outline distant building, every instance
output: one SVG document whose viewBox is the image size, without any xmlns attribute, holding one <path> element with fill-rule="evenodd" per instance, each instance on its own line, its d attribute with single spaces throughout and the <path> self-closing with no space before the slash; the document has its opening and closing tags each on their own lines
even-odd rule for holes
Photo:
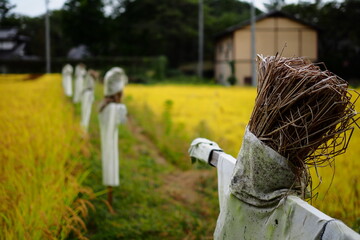
<svg viewBox="0 0 360 240">
<path fill-rule="evenodd" d="M 86 58 L 91 57 L 91 54 L 86 45 L 81 44 L 81 45 L 71 48 L 67 55 L 68 58 L 71 59 L 76 60 L 80 60 Z"/>
<path fill-rule="evenodd" d="M 10 29 L 0 29 L 0 58 L 3 59 L 20 58 L 24 58 L 25 56 L 25 48 L 28 41 L 29 41 L 29 37 L 22 35 L 19 34 L 19 30 L 16 28 L 12 28 Z"/>
<path fill-rule="evenodd" d="M 286 57 L 299 56 L 308 58 L 313 61 L 317 61 L 318 43 L 317 45 L 318 33 L 316 27 L 279 11 L 275 11 L 256 18 L 256 53 L 264 55 L 274 55 L 283 51 L 282 56 Z M 215 60 L 215 77 L 218 82 L 224 84 L 228 84 L 228 79 L 232 76 L 236 77 L 236 84 L 241 85 L 251 84 L 251 31 L 250 20 L 246 22 L 230 27 L 216 37 Z"/>
</svg>

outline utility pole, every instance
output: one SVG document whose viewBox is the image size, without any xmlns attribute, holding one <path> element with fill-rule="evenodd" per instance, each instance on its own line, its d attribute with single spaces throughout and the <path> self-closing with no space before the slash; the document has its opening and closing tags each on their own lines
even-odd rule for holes
<svg viewBox="0 0 360 240">
<path fill-rule="evenodd" d="M 49 0 L 45 0 L 46 11 L 45 18 L 45 32 L 46 52 L 46 71 L 47 73 L 51 73 L 51 66 L 50 49 L 50 31 L 49 14 L 49 7 L 48 9 Z"/>
<path fill-rule="evenodd" d="M 198 66 L 197 71 L 198 73 L 198 77 L 201 78 L 203 77 L 203 54 L 204 36 L 204 25 L 203 6 L 203 0 L 199 0 L 199 4 L 198 21 L 198 38 L 199 36 L 198 43 Z"/>
<path fill-rule="evenodd" d="M 256 63 L 256 42 L 255 35 L 256 31 L 255 26 L 255 13 L 254 0 L 251 0 L 251 63 L 252 81 L 252 86 L 256 86 L 257 84 Z"/>
</svg>

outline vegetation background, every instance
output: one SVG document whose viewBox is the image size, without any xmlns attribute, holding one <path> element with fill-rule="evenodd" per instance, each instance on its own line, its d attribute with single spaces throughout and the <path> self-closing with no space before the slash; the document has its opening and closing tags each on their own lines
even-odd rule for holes
<svg viewBox="0 0 360 240">
<path fill-rule="evenodd" d="M 197 61 L 198 33 L 198 0 L 116 0 L 112 1 L 102 0 L 67 0 L 62 8 L 51 12 L 50 18 L 51 24 L 51 52 L 54 61 L 66 58 L 70 49 L 82 45 L 86 46 L 91 54 L 89 58 L 110 57 L 134 57 L 165 56 L 170 70 L 166 72 L 171 75 L 177 74 L 188 66 Z M 300 1 L 296 4 L 287 4 L 285 0 L 269 0 L 266 6 L 268 11 L 276 9 L 282 11 L 318 27 L 319 31 L 319 62 L 324 62 L 329 69 L 344 79 L 357 83 L 360 81 L 360 74 L 357 70 L 360 65 L 360 28 L 354 26 L 360 21 L 360 1 L 356 0 L 330 1 Z M 249 19 L 250 13 L 250 6 L 248 2 L 235 0 L 204 0 L 204 28 L 205 32 L 204 49 L 206 62 L 212 62 L 214 58 L 214 36 L 228 27 Z M 31 37 L 27 50 L 28 54 L 44 58 L 45 54 L 44 23 L 44 15 L 33 17 L 22 16 L 12 13 L 13 6 L 9 0 L 0 0 L 0 28 L 19 27 L 22 33 Z M 204 69 L 211 72 L 211 65 L 207 64 Z M 56 65 L 55 72 L 60 72 L 61 65 Z M 99 62 L 95 62 L 93 67 L 99 67 Z M 263 14 L 258 8 L 256 14 Z"/>
<path fill-rule="evenodd" d="M 245 127 L 249 120 L 257 89 L 250 87 L 227 87 L 204 84 L 178 84 L 130 85 L 125 87 L 124 100 L 129 112 L 127 124 L 120 126 L 119 135 L 120 163 L 120 187 L 114 188 L 113 207 L 107 203 L 106 187 L 102 186 L 100 136 L 97 108 L 103 93 L 102 84 L 97 84 L 94 104 L 88 133 L 83 132 L 80 126 L 80 105 L 75 105 L 63 93 L 61 87 L 61 74 L 49 74 L 35 79 L 30 75 L 0 75 L 1 104 L 0 121 L 0 132 L 2 147 L 0 151 L 1 174 L 0 183 L 0 239 L 212 239 L 219 208 L 218 203 L 216 170 L 204 164 L 192 165 L 187 152 L 190 142 L 197 137 L 206 137 L 215 141 L 228 153 L 234 156 L 238 153 Z M 323 183 L 314 191 L 319 193 L 312 204 L 331 216 L 343 221 L 360 233 L 360 188 L 358 176 L 360 150 L 357 146 L 360 141 L 360 131 L 355 131 L 347 153 L 336 159 L 335 176 L 332 180 L 335 166 L 318 169 L 321 178 L 314 177 L 315 182 L 320 179 Z"/>
<path fill-rule="evenodd" d="M 124 100 L 129 110 L 129 120 L 126 126 L 121 126 L 119 133 L 121 164 L 121 187 L 114 194 L 114 206 L 110 207 L 106 201 L 106 193 L 101 183 L 100 142 L 96 105 L 102 97 L 101 83 L 96 86 L 96 97 L 88 135 L 82 134 L 79 124 L 80 107 L 73 104 L 61 94 L 60 75 L 52 74 L 35 80 L 28 76 L 2 76 L 1 88 L 2 96 L 0 117 L 1 141 L 10 148 L 1 150 L 0 205 L 0 239 L 45 239 L 211 239 L 216 222 L 218 207 L 216 172 L 207 166 L 190 164 L 187 153 L 189 142 L 196 137 L 207 137 L 218 142 L 225 151 L 235 156 L 240 147 L 242 134 L 249 117 L 256 92 L 255 88 L 227 88 L 215 86 L 213 80 L 182 76 L 197 61 L 197 0 L 120 0 L 116 1 L 94 0 L 67 0 L 62 9 L 51 12 L 51 50 L 54 62 L 54 71 L 60 72 L 63 62 L 68 61 L 67 55 L 71 48 L 85 45 L 91 54 L 85 59 L 90 67 L 104 71 L 112 66 L 132 62 L 136 65 L 125 69 L 132 82 L 158 83 L 167 84 L 169 80 L 183 85 L 171 85 L 127 86 Z M 267 6 L 268 10 L 281 10 L 319 27 L 319 61 L 324 61 L 329 69 L 354 84 L 359 84 L 360 28 L 354 27 L 360 20 L 360 0 L 324 3 L 320 1 L 289 4 L 281 0 L 271 0 Z M 336 171 L 339 176 L 326 196 L 326 201 L 322 201 L 329 185 L 328 179 L 319 190 L 319 201 L 313 203 L 326 213 L 343 220 L 360 233 L 360 187 L 356 170 L 360 168 L 356 160 L 360 153 L 356 148 L 360 138 L 359 133 L 355 132 L 353 146 L 340 161 Z M 248 19 L 250 7 L 248 2 L 233 0 L 204 0 L 205 34 L 205 60 L 211 63 L 214 57 L 214 36 L 226 28 Z M 16 15 L 9 0 L 0 0 L 0 28 L 17 27 L 31 39 L 26 50 L 28 54 L 42 59 L 44 55 L 44 16 L 32 17 Z M 43 184 L 42 177 L 46 176 L 50 186 L 56 184 L 61 191 Z M 18 146 L 27 149 L 18 161 Z M 324 176 L 331 180 L 332 172 L 324 169 Z M 52 201 L 55 194 L 57 201 L 50 204 L 43 204 Z M 18 66 L 19 71 L 32 69 Z M 58 137 L 49 141 L 49 135 Z M 57 154 L 52 154 L 54 145 Z M 210 63 L 204 70 L 211 69 Z M 30 188 L 24 187 L 33 182 Z"/>
</svg>

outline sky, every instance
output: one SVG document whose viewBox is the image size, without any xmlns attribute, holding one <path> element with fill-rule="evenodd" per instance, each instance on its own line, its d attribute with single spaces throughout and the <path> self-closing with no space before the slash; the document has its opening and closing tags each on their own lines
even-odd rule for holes
<svg viewBox="0 0 360 240">
<path fill-rule="evenodd" d="M 10 0 L 10 4 L 14 4 L 17 6 L 12 10 L 15 14 L 16 13 L 33 17 L 38 16 L 44 13 L 45 13 L 45 1 L 47 0 Z M 60 9 L 63 5 L 66 0 L 48 0 L 49 2 L 49 9 L 51 10 Z M 263 4 L 264 2 L 266 3 L 270 1 L 268 0 L 255 0 L 255 4 L 259 9 L 264 10 Z M 292 3 L 296 3 L 300 0 L 286 0 L 284 1 L 288 4 Z M 323 2 L 327 2 L 331 0 L 329 0 L 323 0 Z M 314 0 L 306 0 L 309 1 L 316 1 Z"/>
<path fill-rule="evenodd" d="M 16 5 L 16 7 L 11 12 L 16 13 L 33 17 L 38 16 L 45 13 L 46 10 L 45 5 L 45 1 L 47 0 L 10 0 L 9 2 Z M 65 0 L 49 0 L 49 9 L 52 10 L 58 9 L 62 8 L 63 4 L 64 4 Z"/>
</svg>

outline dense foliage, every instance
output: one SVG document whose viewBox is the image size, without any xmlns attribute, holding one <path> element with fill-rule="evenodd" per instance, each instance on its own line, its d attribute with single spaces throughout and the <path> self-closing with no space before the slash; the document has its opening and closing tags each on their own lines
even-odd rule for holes
<svg viewBox="0 0 360 240">
<path fill-rule="evenodd" d="M 360 21 L 360 1 L 356 0 L 346 0 L 342 3 L 334 2 L 329 2 L 325 4 L 313 3 L 292 4 L 283 7 L 283 11 L 291 14 L 298 18 L 318 26 L 320 33 L 318 44 L 319 44 L 319 60 L 325 62 L 327 67 L 344 78 L 348 80 L 355 78 L 359 80 L 360 76 L 357 69 L 360 65 L 360 61 L 359 57 L 360 53 L 360 28 L 353 26 Z"/>
<path fill-rule="evenodd" d="M 62 9 L 51 12 L 51 32 L 52 44 L 52 57 L 66 57 L 71 48 L 81 45 L 85 45 L 93 56 L 166 56 L 170 67 L 177 67 L 183 64 L 197 61 L 198 33 L 198 0 L 117 0 L 113 1 L 97 0 L 67 0 Z M 320 32 L 319 41 L 319 61 L 325 62 L 329 69 L 346 79 L 360 79 L 359 74 L 356 70 L 360 63 L 359 57 L 360 51 L 360 35 L 359 28 L 353 27 L 355 23 L 359 22 L 360 2 L 356 0 L 337 1 L 324 3 L 320 0 L 314 2 L 306 1 L 300 1 L 296 4 L 288 4 L 283 0 L 269 0 L 265 7 L 269 10 L 281 10 L 317 26 Z M 250 6 L 248 2 L 233 0 L 204 0 L 205 60 L 212 61 L 214 52 L 214 36 L 228 27 L 249 19 Z M 32 18 L 13 14 L 13 7 L 8 0 L 0 0 L 1 27 L 17 26 L 32 39 L 27 50 L 30 55 L 44 56 L 44 15 Z M 262 13 L 257 9 L 257 15 Z"/>
<path fill-rule="evenodd" d="M 81 45 L 86 45 L 93 56 L 152 56 L 165 55 L 169 60 L 170 66 L 177 66 L 182 63 L 196 61 L 197 57 L 198 29 L 198 0 L 184 0 L 180 1 L 172 0 L 151 0 L 133 1 L 129 0 L 117 1 L 89 0 L 67 0 L 62 9 L 51 12 L 51 32 L 52 44 L 52 53 L 54 57 L 65 57 L 71 48 Z M 221 1 L 217 0 L 204 0 L 205 34 L 205 57 L 211 61 L 213 54 L 213 38 L 215 34 L 229 26 L 248 19 L 250 7 L 248 3 L 234 0 Z M 7 22 L 4 26 L 20 26 L 23 32 L 33 38 L 27 52 L 39 56 L 44 56 L 44 26 L 44 15 L 32 18 L 7 13 Z"/>
</svg>

